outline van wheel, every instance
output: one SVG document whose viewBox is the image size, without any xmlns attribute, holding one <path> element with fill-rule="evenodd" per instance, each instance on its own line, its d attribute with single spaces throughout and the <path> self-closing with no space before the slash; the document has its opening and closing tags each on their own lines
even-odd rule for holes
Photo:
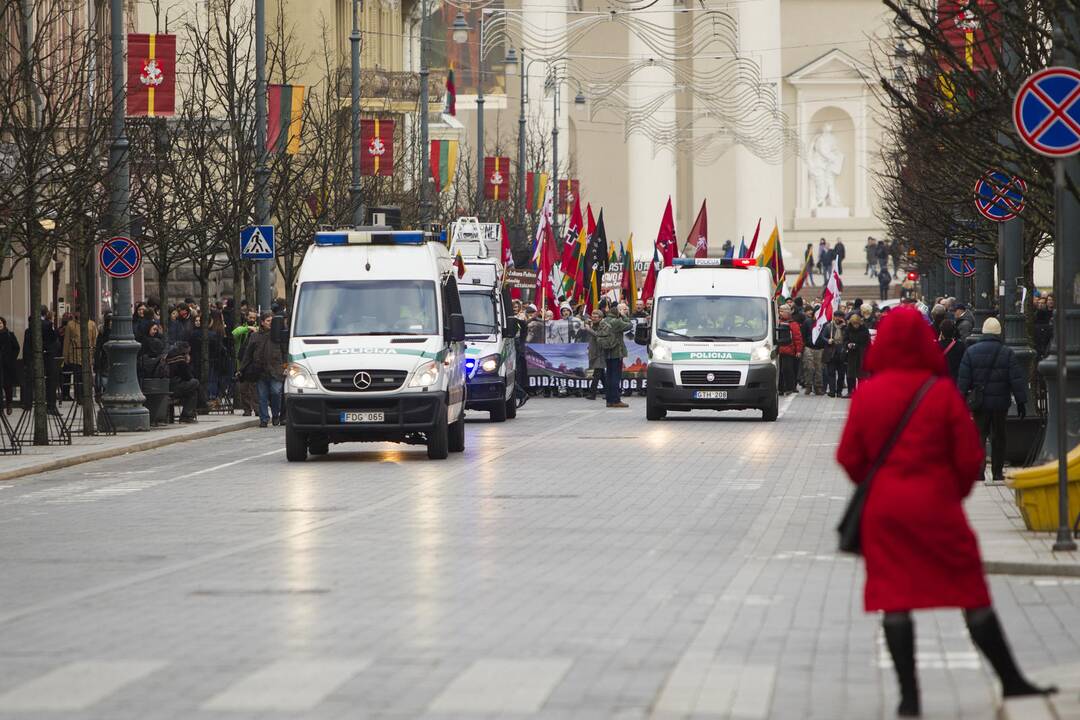
<svg viewBox="0 0 1080 720">
<path fill-rule="evenodd" d="M 446 459 L 448 455 L 449 430 L 447 421 L 444 412 L 440 412 L 438 417 L 435 422 L 434 426 L 427 434 L 427 452 L 429 459 Z"/>
<path fill-rule="evenodd" d="M 307 438 L 298 431 L 286 420 L 285 436 L 286 442 L 286 459 L 290 462 L 302 462 L 306 460 L 307 456 Z"/>
<path fill-rule="evenodd" d="M 313 456 L 320 456 L 328 454 L 329 450 L 329 439 L 325 436 L 313 436 L 308 439 L 308 452 Z"/>
<path fill-rule="evenodd" d="M 517 405 L 516 398 L 513 393 L 510 399 L 505 401 L 506 411 L 506 418 L 511 419 L 515 419 L 517 412 Z"/>
<path fill-rule="evenodd" d="M 491 405 L 489 413 L 491 422 L 500 423 L 505 421 L 508 415 L 507 410 L 506 403 L 502 401 L 497 401 Z"/>
<path fill-rule="evenodd" d="M 657 401 L 653 398 L 648 396 L 646 398 L 646 417 L 648 421 L 657 421 L 665 418 L 667 414 L 667 410 Z"/>
<path fill-rule="evenodd" d="M 448 449 L 452 452 L 463 452 L 465 448 L 465 416 L 464 410 L 457 421 L 449 425 L 448 436 Z"/>
<path fill-rule="evenodd" d="M 770 422 L 776 421 L 778 417 L 778 396 L 773 395 L 771 400 L 767 405 L 762 408 L 762 417 L 763 421 Z"/>
</svg>

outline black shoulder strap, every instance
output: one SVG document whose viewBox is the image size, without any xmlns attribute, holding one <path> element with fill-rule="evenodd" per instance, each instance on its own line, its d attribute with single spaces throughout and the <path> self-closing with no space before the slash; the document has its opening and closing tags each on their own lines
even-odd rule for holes
<svg viewBox="0 0 1080 720">
<path fill-rule="evenodd" d="M 931 376 L 925 381 L 911 401 L 904 414 L 880 452 L 875 462 L 867 474 L 864 483 L 870 483 L 889 455 L 921 401 L 937 380 L 937 376 Z"/>
</svg>

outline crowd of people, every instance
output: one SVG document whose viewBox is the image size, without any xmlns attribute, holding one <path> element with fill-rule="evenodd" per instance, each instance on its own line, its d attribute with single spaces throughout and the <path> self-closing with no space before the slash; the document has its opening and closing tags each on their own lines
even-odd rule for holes
<svg viewBox="0 0 1080 720">
<path fill-rule="evenodd" d="M 276 300 L 271 311 L 260 314 L 245 301 L 237 303 L 231 298 L 213 302 L 205 321 L 199 305 L 189 297 L 182 302 L 163 306 L 153 299 L 136 303 L 132 317 L 132 332 L 140 347 L 136 365 L 139 382 L 149 379 L 168 379 L 169 392 L 180 406 L 179 423 L 196 423 L 199 411 L 210 411 L 233 406 L 248 416 L 258 413 L 261 425 L 281 424 L 285 350 L 280 342 L 270 342 L 275 319 L 285 317 L 285 300 Z M 106 311 L 100 329 L 92 319 L 87 321 L 88 334 L 84 343 L 79 315 L 66 312 L 57 323 L 52 312 L 44 305 L 39 311 L 48 413 L 59 414 L 59 404 L 82 398 L 83 369 L 82 346 L 90 348 L 92 387 L 99 396 L 106 386 L 110 365 L 105 347 L 111 338 L 113 316 Z M 24 366 L 29 364 L 25 352 L 30 346 L 30 330 L 28 326 L 21 343 L 0 317 L 0 405 L 7 416 L 13 413 L 18 358 L 22 349 Z M 32 405 L 33 393 L 31 374 L 23 369 L 18 401 L 25 407 Z M 205 322 L 207 375 L 205 384 L 201 383 Z"/>
</svg>

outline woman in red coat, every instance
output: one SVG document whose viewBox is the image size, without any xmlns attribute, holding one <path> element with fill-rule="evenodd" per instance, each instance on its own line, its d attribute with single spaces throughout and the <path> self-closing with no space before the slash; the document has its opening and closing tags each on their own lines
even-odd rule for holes
<svg viewBox="0 0 1080 720">
<path fill-rule="evenodd" d="M 1030 684 L 1018 670 L 991 604 L 975 536 L 967 521 L 961 504 L 984 471 L 984 451 L 967 406 L 949 377 L 944 358 L 925 319 L 914 309 L 897 309 L 879 324 L 877 336 L 865 359 L 864 368 L 871 376 L 855 393 L 836 458 L 856 484 L 863 481 L 915 395 L 930 377 L 935 379 L 874 478 L 862 515 L 861 540 L 867 575 L 864 597 L 867 612 L 884 612 L 883 629 L 902 691 L 898 715 L 913 718 L 921 713 L 915 670 L 914 633 L 911 609 L 954 607 L 963 609 L 971 637 L 996 670 L 1006 697 L 1053 692 Z"/>
</svg>

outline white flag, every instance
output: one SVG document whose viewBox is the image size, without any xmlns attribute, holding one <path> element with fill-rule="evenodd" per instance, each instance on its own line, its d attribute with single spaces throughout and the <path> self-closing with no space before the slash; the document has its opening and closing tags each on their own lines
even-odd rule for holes
<svg viewBox="0 0 1080 720">
<path fill-rule="evenodd" d="M 842 283 L 838 273 L 834 267 L 832 274 L 822 296 L 822 301 L 815 317 L 815 323 L 813 327 L 811 342 L 816 344 L 821 331 L 827 323 L 831 322 L 834 314 L 839 305 L 842 291 Z"/>
</svg>

